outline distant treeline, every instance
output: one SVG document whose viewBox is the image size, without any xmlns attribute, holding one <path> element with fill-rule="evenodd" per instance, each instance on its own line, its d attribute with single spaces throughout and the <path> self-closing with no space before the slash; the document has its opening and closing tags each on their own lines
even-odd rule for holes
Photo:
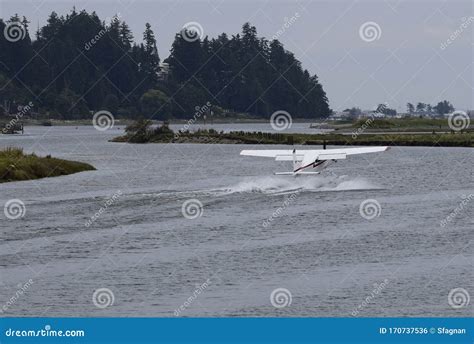
<svg viewBox="0 0 474 344">
<path fill-rule="evenodd" d="M 128 25 L 118 15 L 103 22 L 95 12 L 73 10 L 64 17 L 52 12 L 45 26 L 38 29 L 33 40 L 30 36 L 29 21 L 16 15 L 5 22 L 0 19 L 0 43 L 0 115 L 16 113 L 19 104 L 34 103 L 34 112 L 44 115 L 48 113 L 51 118 L 66 119 L 89 118 L 94 111 L 108 110 L 118 117 L 134 118 L 142 116 L 155 119 L 186 118 L 192 117 L 197 108 L 211 102 L 213 113 L 222 114 L 229 112 L 246 113 L 259 117 L 267 118 L 276 110 L 288 111 L 293 117 L 316 118 L 328 116 L 330 112 L 326 95 L 316 76 L 303 69 L 300 62 L 276 40 L 269 41 L 258 36 L 255 26 L 245 23 L 240 34 L 229 36 L 223 33 L 216 38 L 200 37 L 193 31 L 183 30 L 176 34 L 169 57 L 164 60 L 166 68 L 160 68 L 160 59 L 156 43 L 155 34 L 147 22 L 143 36 L 143 43 L 136 43 Z"/>
<path fill-rule="evenodd" d="M 441 115 L 452 112 L 456 109 L 454 107 L 449 101 L 445 100 L 444 101 L 438 102 L 437 105 L 433 106 L 431 104 L 427 104 L 420 102 L 417 103 L 416 106 L 411 103 L 407 103 L 407 112 L 410 114 L 437 114 Z"/>
</svg>

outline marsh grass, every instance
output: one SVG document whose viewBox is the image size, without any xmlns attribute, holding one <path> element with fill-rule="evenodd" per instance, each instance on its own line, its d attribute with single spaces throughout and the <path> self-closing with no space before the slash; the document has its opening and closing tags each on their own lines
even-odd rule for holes
<svg viewBox="0 0 474 344">
<path fill-rule="evenodd" d="M 435 118 L 437 119 L 427 118 L 412 117 L 408 118 L 377 118 L 373 119 L 371 123 L 369 128 L 374 129 L 409 129 L 416 130 L 425 129 L 429 130 L 436 129 L 447 129 L 449 132 L 448 120 L 444 118 Z M 366 122 L 369 117 L 363 118 L 354 122 L 352 126 L 354 128 L 359 128 Z"/>
<path fill-rule="evenodd" d="M 28 180 L 65 175 L 96 169 L 94 167 L 86 163 L 65 160 L 53 158 L 49 155 L 45 157 L 39 157 L 34 154 L 25 154 L 21 148 L 8 147 L 4 149 L 0 150 L 0 183 L 14 181 Z"/>
<path fill-rule="evenodd" d="M 208 130 L 199 130 L 195 132 L 182 132 L 178 137 L 165 135 L 156 132 L 146 136 L 146 140 L 138 141 L 133 140 L 133 137 L 126 135 L 112 139 L 113 142 L 146 143 L 211 143 L 234 144 L 286 144 L 291 145 L 295 144 L 308 145 L 347 145 L 365 145 L 372 146 L 376 145 L 405 146 L 429 146 L 474 147 L 474 132 L 456 133 L 434 133 L 429 132 L 421 134 L 397 134 L 393 133 L 379 134 L 349 135 L 345 135 L 333 133 L 323 134 L 282 133 L 252 132 L 236 131 L 225 133 L 210 129 Z"/>
</svg>

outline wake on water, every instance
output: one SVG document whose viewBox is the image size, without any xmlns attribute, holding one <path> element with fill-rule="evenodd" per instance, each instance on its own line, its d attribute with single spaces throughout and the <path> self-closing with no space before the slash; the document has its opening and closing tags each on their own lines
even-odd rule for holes
<svg viewBox="0 0 474 344">
<path fill-rule="evenodd" d="M 267 176 L 263 177 L 248 177 L 234 185 L 224 188 L 211 190 L 220 193 L 227 194 L 253 192 L 269 194 L 281 194 L 293 192 L 313 192 L 336 191 L 365 190 L 376 189 L 381 188 L 362 178 L 355 178 L 351 179 L 346 176 L 315 176 L 309 177 L 305 176 L 294 178 L 286 176 Z"/>
<path fill-rule="evenodd" d="M 347 176 L 317 175 L 319 176 L 300 176 L 295 178 L 290 176 L 264 176 L 246 177 L 234 184 L 217 188 L 189 190 L 160 190 L 152 191 L 147 189 L 148 192 L 136 192 L 123 196 L 126 197 L 171 197 L 184 198 L 204 196 L 224 196 L 239 193 L 259 193 L 271 195 L 279 195 L 297 192 L 325 192 L 344 191 L 381 189 L 382 188 L 365 179 L 359 177 L 351 178 Z"/>
</svg>

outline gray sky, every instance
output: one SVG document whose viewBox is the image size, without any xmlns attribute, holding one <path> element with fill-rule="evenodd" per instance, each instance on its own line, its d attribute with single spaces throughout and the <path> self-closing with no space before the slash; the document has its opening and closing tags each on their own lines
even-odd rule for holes
<svg viewBox="0 0 474 344">
<path fill-rule="evenodd" d="M 26 16 L 31 22 L 31 28 L 35 31 L 38 24 L 43 25 L 51 11 L 66 15 L 75 4 L 77 10 L 96 11 L 103 20 L 117 13 L 131 26 L 136 41 L 140 42 L 145 22 L 150 22 L 157 37 L 159 53 L 162 59 L 168 56 L 173 37 L 187 22 L 197 22 L 203 27 L 204 35 L 214 37 L 223 32 L 234 34 L 239 32 L 243 23 L 249 21 L 257 27 L 259 36 L 270 38 L 275 35 L 302 63 L 303 67 L 317 74 L 328 96 L 331 108 L 339 110 L 356 105 L 364 109 L 374 108 L 377 103 L 384 103 L 403 112 L 407 102 L 422 102 L 434 104 L 448 98 L 459 110 L 474 109 L 473 90 L 473 47 L 474 21 L 473 14 L 474 1 L 350 1 L 346 0 L 320 1 L 299 0 L 275 1 L 224 0 L 180 1 L 119 0 L 82 1 L 64 0 L 60 1 L 44 0 L 0 0 L 0 17 L 6 19 L 15 13 Z M 374 28 L 376 39 L 371 41 L 372 36 L 359 33 L 361 26 L 368 22 L 376 22 L 367 26 Z M 285 29 L 285 18 L 291 22 Z M 454 33 L 452 42 L 447 42 Z"/>
</svg>

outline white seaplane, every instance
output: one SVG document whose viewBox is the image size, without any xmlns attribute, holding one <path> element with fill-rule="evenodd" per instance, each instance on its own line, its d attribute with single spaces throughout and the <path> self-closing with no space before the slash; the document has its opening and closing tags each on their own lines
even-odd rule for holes
<svg viewBox="0 0 474 344">
<path fill-rule="evenodd" d="M 290 175 L 294 176 L 299 175 L 316 175 L 333 163 L 339 160 L 346 159 L 347 156 L 361 154 L 382 152 L 388 150 L 389 146 L 379 146 L 375 147 L 351 148 L 309 150 L 299 150 L 295 149 L 291 150 L 242 150 L 239 155 L 248 156 L 275 158 L 275 161 L 293 161 L 293 172 L 275 172 L 275 175 Z"/>
</svg>

